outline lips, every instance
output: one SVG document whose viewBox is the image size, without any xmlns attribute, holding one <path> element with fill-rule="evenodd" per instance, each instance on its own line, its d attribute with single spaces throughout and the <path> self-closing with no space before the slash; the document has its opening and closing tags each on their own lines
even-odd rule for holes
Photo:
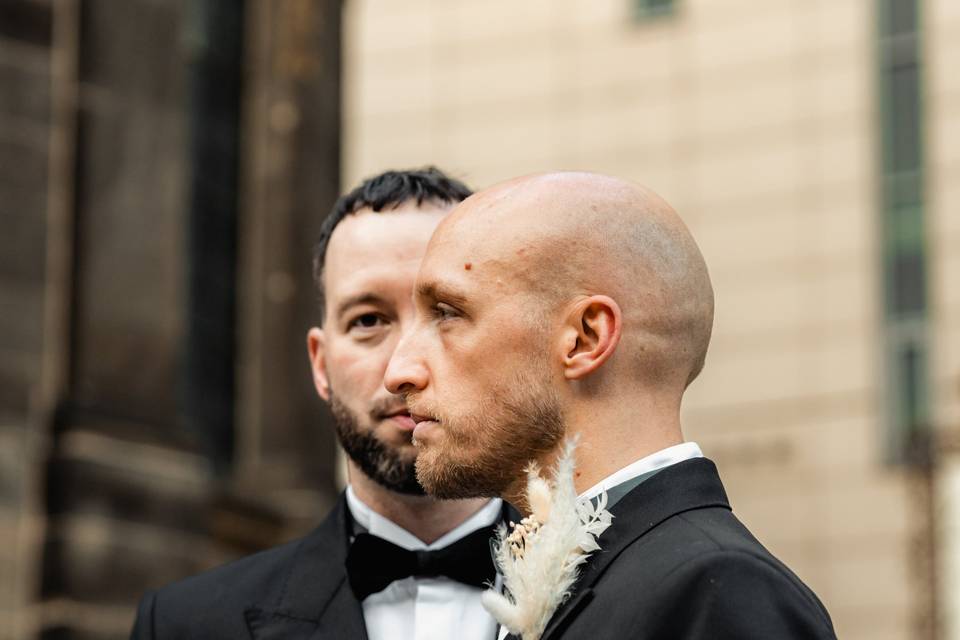
<svg viewBox="0 0 960 640">
<path fill-rule="evenodd" d="M 434 417 L 418 414 L 411 414 L 411 419 L 415 422 L 415 427 L 413 432 L 414 438 L 418 437 L 422 438 L 425 433 L 431 426 L 435 425 L 438 421 Z"/>
<path fill-rule="evenodd" d="M 402 410 L 396 411 L 386 415 L 385 418 L 393 421 L 398 428 L 405 431 L 413 431 L 417 424 L 406 409 Z"/>
</svg>

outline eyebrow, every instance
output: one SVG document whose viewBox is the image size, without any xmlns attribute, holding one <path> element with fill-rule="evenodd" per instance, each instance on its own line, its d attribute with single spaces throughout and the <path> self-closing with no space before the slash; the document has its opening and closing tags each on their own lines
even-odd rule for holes
<svg viewBox="0 0 960 640">
<path fill-rule="evenodd" d="M 417 297 L 433 300 L 446 300 L 456 304 L 464 304 L 466 301 L 466 296 L 450 286 L 436 281 L 426 281 L 418 284 L 416 290 Z"/>
<path fill-rule="evenodd" d="M 379 305 L 385 302 L 384 298 L 374 293 L 365 292 L 351 296 L 342 301 L 337 305 L 335 317 L 339 318 L 352 307 L 363 304 Z"/>
</svg>

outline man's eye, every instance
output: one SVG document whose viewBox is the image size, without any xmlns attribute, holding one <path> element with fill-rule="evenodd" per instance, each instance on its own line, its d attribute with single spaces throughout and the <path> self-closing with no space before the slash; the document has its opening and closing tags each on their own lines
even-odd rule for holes
<svg viewBox="0 0 960 640">
<path fill-rule="evenodd" d="M 433 314 L 436 319 L 441 320 L 446 320 L 458 317 L 459 313 L 455 308 L 445 303 L 439 302 L 434 304 L 433 309 Z"/>
<path fill-rule="evenodd" d="M 363 329 L 368 329 L 377 327 L 384 323 L 384 321 L 379 315 L 372 313 L 367 313 L 359 316 L 350 321 L 348 325 L 348 330 L 356 328 Z"/>
</svg>

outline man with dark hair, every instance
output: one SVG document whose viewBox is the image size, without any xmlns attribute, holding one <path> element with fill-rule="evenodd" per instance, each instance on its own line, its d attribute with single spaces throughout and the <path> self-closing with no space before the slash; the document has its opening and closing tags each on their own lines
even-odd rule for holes
<svg viewBox="0 0 960 640">
<path fill-rule="evenodd" d="M 325 312 L 325 291 L 323 283 L 323 273 L 328 245 L 335 229 L 347 217 L 363 209 L 368 209 L 373 212 L 395 209 L 404 204 L 415 203 L 417 208 L 429 203 L 452 206 L 470 196 L 472 192 L 465 184 L 446 175 L 434 166 L 418 170 L 400 171 L 387 171 L 366 180 L 351 191 L 339 198 L 321 226 L 319 237 L 314 248 L 313 275 L 320 297 L 321 319 Z"/>
<path fill-rule="evenodd" d="M 386 640 L 392 638 L 494 640 L 498 627 L 479 602 L 483 585 L 496 579 L 488 544 L 494 525 L 504 518 L 500 499 L 439 500 L 426 496 L 415 478 L 414 424 L 403 401 L 386 391 L 383 374 L 401 333 L 413 320 L 412 288 L 426 244 L 439 222 L 453 206 L 471 195 L 469 188 L 434 168 L 409 171 L 389 171 L 367 180 L 337 201 L 323 226 L 315 249 L 313 271 L 322 308 L 320 325 L 309 330 L 306 344 L 317 394 L 330 403 L 338 438 L 345 450 L 350 484 L 324 522 L 305 538 L 207 572 L 146 595 L 141 602 L 132 638 L 148 639 L 320 638 Z"/>
</svg>

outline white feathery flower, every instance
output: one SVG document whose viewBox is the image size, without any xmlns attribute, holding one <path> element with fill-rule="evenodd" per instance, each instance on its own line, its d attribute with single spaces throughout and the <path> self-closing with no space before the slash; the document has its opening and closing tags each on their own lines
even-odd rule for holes
<svg viewBox="0 0 960 640">
<path fill-rule="evenodd" d="M 506 526 L 500 526 L 495 547 L 495 558 L 504 583 L 506 594 L 489 589 L 482 594 L 482 602 L 489 612 L 512 633 L 520 636 L 524 640 L 538 640 L 554 612 L 569 596 L 579 574 L 579 568 L 591 553 L 600 549 L 597 539 L 610 524 L 613 516 L 606 509 L 607 495 L 603 492 L 595 506 L 589 499 L 578 499 L 573 480 L 575 440 L 567 440 L 550 483 L 540 476 L 538 466 L 533 462 L 528 468 L 527 500 L 532 513 L 516 524 L 511 523 L 512 531 L 508 534 Z"/>
</svg>

